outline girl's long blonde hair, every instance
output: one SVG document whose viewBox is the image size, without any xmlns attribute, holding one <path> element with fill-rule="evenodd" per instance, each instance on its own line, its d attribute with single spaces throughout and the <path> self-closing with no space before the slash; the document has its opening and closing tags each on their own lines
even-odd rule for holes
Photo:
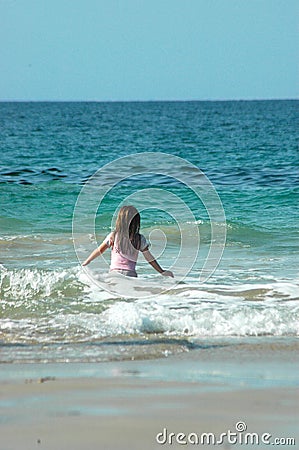
<svg viewBox="0 0 299 450">
<path fill-rule="evenodd" d="M 140 228 L 140 215 L 137 209 L 134 206 L 131 205 L 127 206 L 123 206 L 119 211 L 116 222 L 115 229 L 112 235 L 112 245 L 113 247 L 117 236 L 117 250 L 122 254 L 126 256 L 130 255 L 133 252 L 140 249 L 140 236 L 139 232 Z"/>
</svg>

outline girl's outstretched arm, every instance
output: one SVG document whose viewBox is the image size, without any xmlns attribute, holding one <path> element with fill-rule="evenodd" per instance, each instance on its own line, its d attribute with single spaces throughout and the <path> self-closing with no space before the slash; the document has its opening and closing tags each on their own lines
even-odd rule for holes
<svg viewBox="0 0 299 450">
<path fill-rule="evenodd" d="M 148 247 L 146 247 L 146 249 L 142 252 L 145 258 L 150 265 L 158 272 L 164 276 L 168 276 L 173 278 L 174 276 L 172 272 L 167 270 L 162 269 L 162 268 L 157 261 L 150 251 L 149 252 Z"/>
<path fill-rule="evenodd" d="M 107 246 L 106 242 L 103 242 L 97 249 L 95 249 L 83 263 L 82 266 L 86 266 L 87 265 L 97 257 L 102 254 L 106 249 L 107 251 L 108 245 Z"/>
</svg>

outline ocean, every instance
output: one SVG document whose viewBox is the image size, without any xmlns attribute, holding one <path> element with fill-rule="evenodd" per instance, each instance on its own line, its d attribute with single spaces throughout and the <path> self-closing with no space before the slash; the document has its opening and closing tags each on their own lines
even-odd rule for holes
<svg viewBox="0 0 299 450">
<path fill-rule="evenodd" d="M 298 345 L 299 324 L 298 223 L 299 162 L 298 141 L 298 100 L 277 101 L 161 102 L 0 103 L 0 143 L 1 157 L 0 180 L 0 362 L 91 362 L 159 358 L 203 348 L 240 345 Z M 174 280 L 161 277 L 139 256 L 137 281 L 109 279 L 109 250 L 85 270 L 80 263 L 112 229 L 117 209 L 123 203 L 136 205 L 141 213 L 141 231 L 151 243 L 151 248 L 163 267 L 174 271 Z M 201 275 L 209 257 L 208 275 L 203 281 Z M 196 186 L 209 188 L 208 192 L 196 193 Z M 89 184 L 94 174 L 98 174 L 94 185 Z"/>
</svg>

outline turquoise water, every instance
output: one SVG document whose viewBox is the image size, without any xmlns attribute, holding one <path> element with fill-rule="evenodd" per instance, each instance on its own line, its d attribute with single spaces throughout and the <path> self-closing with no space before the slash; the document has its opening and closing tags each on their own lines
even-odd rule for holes
<svg viewBox="0 0 299 450">
<path fill-rule="evenodd" d="M 298 268 L 298 193 L 299 189 L 298 150 L 298 101 L 293 101 L 223 102 L 73 103 L 0 103 L 1 155 L 0 185 L 1 201 L 0 222 L 1 278 L 0 327 L 1 361 L 95 361 L 163 356 L 192 349 L 201 340 L 276 336 L 291 340 L 298 336 L 299 283 Z M 192 190 L 175 179 L 185 174 L 192 184 L 193 171 L 175 161 L 170 171 L 162 158 L 158 161 L 160 170 L 153 173 L 148 162 L 149 174 L 139 174 L 143 159 L 139 157 L 129 168 L 136 175 L 119 183 L 108 192 L 96 214 L 96 228 L 94 236 L 88 227 L 89 203 L 80 218 L 82 252 L 88 252 L 110 231 L 113 214 L 121 202 L 133 195 L 138 207 L 142 209 L 142 232 L 152 241 L 152 249 L 165 269 L 174 266 L 177 281 L 186 268 L 190 269 L 180 284 L 162 278 L 140 259 L 138 267 L 140 299 L 127 294 L 116 296 L 97 285 L 80 266 L 74 248 L 72 236 L 73 213 L 80 191 L 92 175 L 104 165 L 122 157 L 145 152 L 161 152 L 180 157 L 196 166 L 209 178 L 219 195 L 225 210 L 227 238 L 222 258 L 216 270 L 204 284 L 199 283 L 199 275 L 211 243 L 209 214 Z M 165 201 L 163 194 L 167 191 L 186 204 L 195 218 L 191 221 L 180 212 L 180 203 Z M 184 258 L 175 266 L 175 261 L 180 249 L 181 229 L 187 229 L 190 235 Z M 200 233 L 200 252 L 194 264 L 187 257 L 192 254 L 196 230 Z M 89 269 L 102 275 L 107 271 L 109 259 L 109 253 L 103 262 L 96 262 Z M 101 181 L 108 186 L 114 174 L 107 172 Z M 171 212 L 180 215 L 179 227 Z M 150 189 L 161 189 L 154 195 Z M 143 291 L 154 295 L 143 296 Z"/>
</svg>

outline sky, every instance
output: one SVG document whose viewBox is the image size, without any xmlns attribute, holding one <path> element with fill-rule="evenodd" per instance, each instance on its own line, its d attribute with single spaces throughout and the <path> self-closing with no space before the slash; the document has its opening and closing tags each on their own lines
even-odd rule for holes
<svg viewBox="0 0 299 450">
<path fill-rule="evenodd" d="M 0 100 L 65 101 L 196 100 L 263 99 L 298 98 L 299 52 L 299 0 L 0 0 Z"/>
</svg>

